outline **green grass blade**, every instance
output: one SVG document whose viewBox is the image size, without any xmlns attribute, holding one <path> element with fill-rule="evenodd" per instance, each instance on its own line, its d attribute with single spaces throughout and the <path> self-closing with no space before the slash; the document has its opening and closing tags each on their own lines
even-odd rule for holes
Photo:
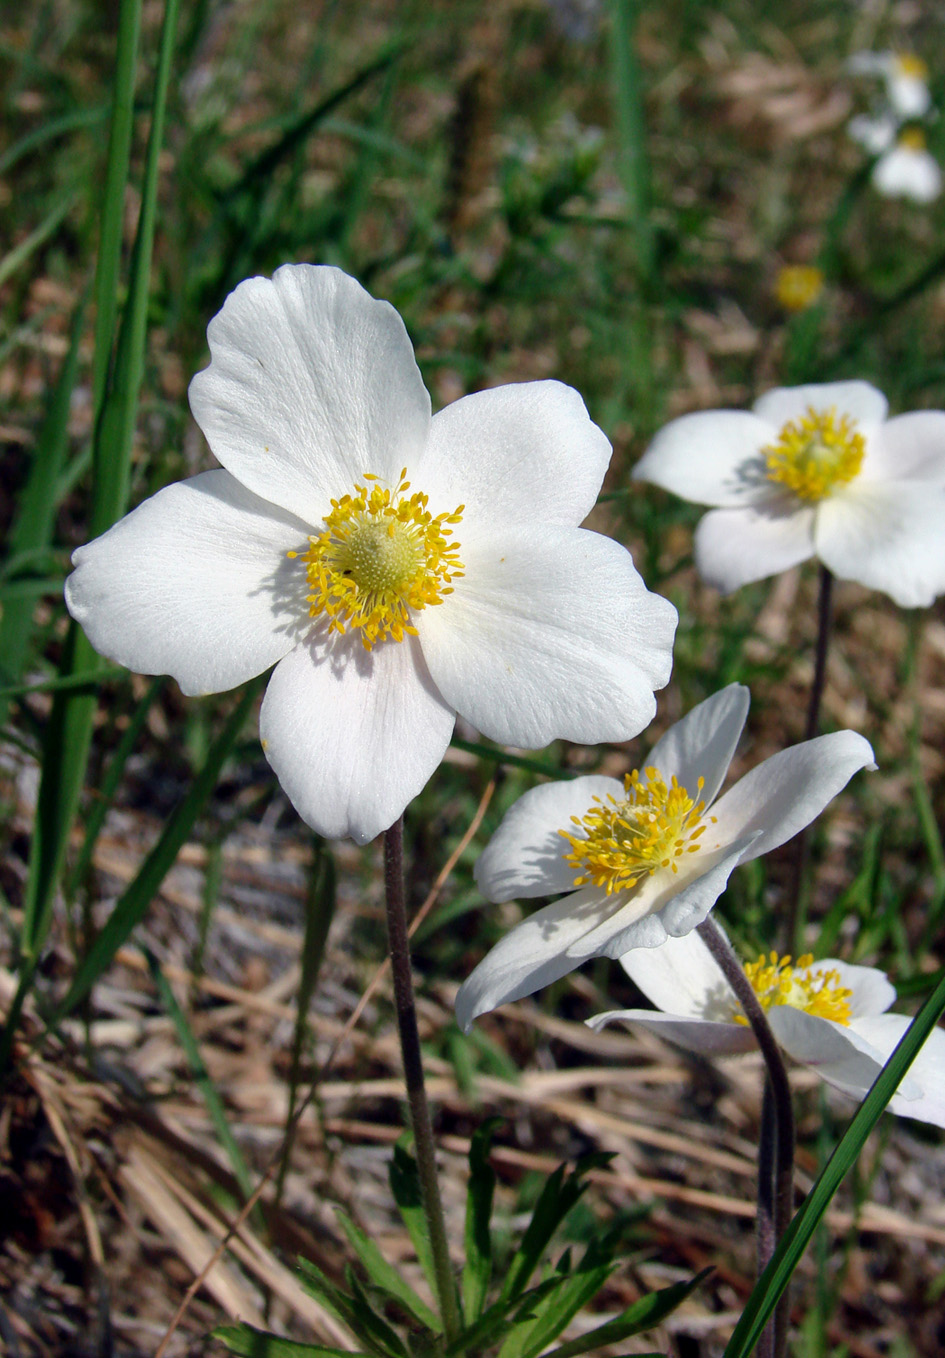
<svg viewBox="0 0 945 1358">
<path fill-rule="evenodd" d="M 636 0 L 611 0 L 611 61 L 613 92 L 619 141 L 619 167 L 626 198 L 628 224 L 634 241 L 639 285 L 646 287 L 654 271 L 654 244 L 650 208 L 650 179 L 646 145 L 646 127 L 641 73 L 635 46 L 635 26 L 639 5 Z"/>
<path fill-rule="evenodd" d="M 625 1339 L 653 1328 L 671 1314 L 712 1271 L 711 1267 L 703 1270 L 690 1281 L 674 1284 L 642 1298 L 624 1311 L 621 1315 L 550 1351 L 546 1358 L 573 1358 L 606 1345 L 622 1343 Z M 652 1354 L 641 1358 L 658 1358 Z"/>
<path fill-rule="evenodd" d="M 441 1334 L 443 1329 L 442 1322 L 408 1284 L 397 1269 L 385 1259 L 378 1246 L 343 1213 L 339 1210 L 336 1215 L 339 1223 L 373 1284 L 395 1299 L 425 1327 L 434 1334 Z"/>
<path fill-rule="evenodd" d="M 942 980 L 917 1015 L 873 1085 L 801 1207 L 792 1220 L 769 1263 L 754 1288 L 725 1350 L 724 1358 L 748 1358 L 773 1312 L 807 1246 L 838 1188 L 858 1157 L 867 1139 L 925 1041 L 945 1011 L 945 980 Z"/>
<path fill-rule="evenodd" d="M 171 1019 L 194 1081 L 203 1099 L 214 1128 L 218 1142 L 228 1157 L 245 1202 L 252 1195 L 255 1185 L 249 1169 L 230 1128 L 222 1100 L 208 1073 L 192 1030 L 156 957 L 146 948 L 145 954 L 152 979 L 156 986 L 162 1004 Z M 255 1214 L 258 1225 L 264 1225 L 258 1203 Z"/>
<path fill-rule="evenodd" d="M 85 690 L 94 694 L 103 683 L 125 677 L 128 672 L 119 667 L 102 668 L 94 666 L 89 669 L 43 681 L 7 685 L 0 689 L 0 700 L 23 697 L 38 693 L 59 693 Z"/>
<path fill-rule="evenodd" d="M 95 287 L 95 322 L 92 378 L 93 410 L 97 419 L 102 408 L 114 341 L 121 263 L 126 191 L 128 180 L 134 117 L 134 100 L 141 22 L 142 0 L 121 0 L 118 24 L 115 77 Z"/>
<path fill-rule="evenodd" d="M 50 120 L 21 137 L 0 156 L 0 176 L 7 175 L 20 160 L 53 140 L 70 132 L 94 126 L 98 123 L 104 121 L 108 112 L 106 105 L 95 108 L 78 110 Z"/>
<path fill-rule="evenodd" d="M 246 1358 L 373 1358 L 368 1353 L 329 1347 L 283 1338 L 243 1323 L 234 1325 L 217 1327 L 212 1333 L 212 1337 L 225 1345 L 231 1352 Z"/>
<path fill-rule="evenodd" d="M 396 1143 L 388 1170 L 391 1191 L 412 1242 L 419 1262 L 433 1295 L 437 1296 L 437 1276 L 430 1244 L 427 1224 L 422 1205 L 419 1176 L 416 1163 L 403 1144 Z"/>
<path fill-rule="evenodd" d="M 138 874 L 119 899 L 105 926 L 81 964 L 66 996 L 56 1011 L 54 1022 L 58 1022 L 72 1011 L 88 992 L 145 914 L 150 903 L 183 846 L 192 835 L 194 825 L 214 790 L 225 763 L 239 737 L 264 680 L 260 678 L 248 685 L 239 702 L 211 747 L 205 763 L 187 793 L 170 818 L 157 843 L 151 851 Z"/>
<path fill-rule="evenodd" d="M 77 201 L 78 195 L 71 191 L 60 198 L 41 223 L 0 260 L 0 287 L 16 274 L 33 253 L 56 231 Z"/>
<path fill-rule="evenodd" d="M 473 1324 L 482 1314 L 492 1273 L 492 1253 L 491 1222 L 496 1176 L 489 1159 L 492 1139 L 502 1120 L 496 1117 L 488 1119 L 475 1132 L 471 1140 L 469 1154 L 469 1173 L 464 1235 L 465 1257 L 461 1284 L 464 1318 L 467 1325 Z"/>
</svg>

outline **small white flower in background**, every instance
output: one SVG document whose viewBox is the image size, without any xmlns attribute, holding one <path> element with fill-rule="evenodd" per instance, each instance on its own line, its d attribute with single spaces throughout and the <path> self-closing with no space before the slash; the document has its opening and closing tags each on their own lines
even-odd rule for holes
<svg viewBox="0 0 945 1358">
<path fill-rule="evenodd" d="M 880 156 L 871 174 L 871 182 L 880 193 L 890 198 L 906 198 L 922 204 L 930 203 L 940 196 L 942 189 L 942 173 L 938 163 L 926 148 L 925 138 L 921 129 L 913 127 L 902 131 L 891 148 Z"/>
<path fill-rule="evenodd" d="M 872 155 L 877 156 L 894 146 L 899 128 L 899 123 L 893 116 L 886 114 L 876 117 L 861 114 L 852 118 L 847 127 L 847 132 L 850 137 Z"/>
<path fill-rule="evenodd" d="M 926 117 L 930 110 L 932 102 L 928 84 L 929 73 L 926 64 L 921 58 L 909 53 L 879 52 L 859 52 L 850 57 L 846 63 L 848 71 L 852 74 L 880 76 L 884 82 L 885 96 L 891 112 L 899 122 Z"/>
<path fill-rule="evenodd" d="M 748 689 L 734 683 L 697 706 L 657 742 L 644 766 L 622 781 L 602 775 L 540 785 L 513 804 L 476 864 L 475 877 L 484 897 L 495 902 L 569 893 L 520 922 L 487 955 L 461 986 L 456 999 L 456 1017 L 464 1029 L 479 1015 L 542 988 L 595 956 L 619 957 L 631 948 L 654 948 L 695 928 L 707 917 L 735 866 L 770 852 L 811 822 L 859 769 L 874 767 L 871 746 L 852 730 L 828 734 L 773 755 L 716 800 L 743 728 L 749 705 Z"/>
<path fill-rule="evenodd" d="M 689 500 L 715 507 L 701 519 L 695 534 L 695 563 L 704 580 L 726 593 L 816 556 L 835 576 L 883 591 L 903 607 L 928 606 L 945 588 L 945 411 L 919 411 L 886 420 L 888 405 L 882 393 L 862 380 L 774 389 L 756 400 L 752 411 L 722 410 L 683 415 L 661 430 L 634 469 L 633 477 L 652 482 Z"/>
<path fill-rule="evenodd" d="M 192 412 L 222 466 L 162 490 L 74 556 L 65 600 L 97 650 L 135 671 L 172 674 L 187 695 L 236 687 L 275 664 L 259 718 L 264 750 L 301 817 L 323 835 L 366 841 L 390 826 L 431 776 L 449 743 L 457 711 L 495 741 L 534 748 L 559 737 L 582 743 L 629 739 L 647 725 L 655 710 L 653 691 L 668 682 L 676 614 L 670 603 L 647 591 L 622 545 L 578 526 L 595 503 L 612 449 L 575 390 L 551 380 L 489 389 L 457 401 L 435 417 L 399 313 L 336 268 L 289 265 L 240 284 L 208 327 L 212 363 L 190 383 Z"/>
<path fill-rule="evenodd" d="M 773 953 L 745 966 L 745 971 L 761 1003 L 777 1042 L 791 1059 L 810 1068 L 827 1083 L 856 1100 L 864 1097 L 910 1024 L 908 1017 L 886 1013 L 897 994 L 882 971 L 833 959 L 799 958 L 795 965 Z M 755 1039 L 734 992 L 699 935 L 691 933 L 650 950 L 636 949 L 620 959 L 625 971 L 657 1009 L 613 1011 L 597 1015 L 587 1022 L 596 1030 L 616 1021 L 646 1027 L 689 1051 L 715 1056 L 734 1055 L 755 1049 Z M 945 1127 L 945 1029 L 934 1029 L 888 1106 L 895 1113 Z"/>
</svg>

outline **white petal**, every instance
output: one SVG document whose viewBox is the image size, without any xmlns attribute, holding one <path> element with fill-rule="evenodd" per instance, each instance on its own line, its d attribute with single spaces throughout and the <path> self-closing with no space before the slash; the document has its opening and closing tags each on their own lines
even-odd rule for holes
<svg viewBox="0 0 945 1358">
<path fill-rule="evenodd" d="M 870 442 L 861 475 L 865 479 L 932 482 L 938 485 L 945 485 L 945 411 L 918 411 L 895 417 L 885 423 Z"/>
<path fill-rule="evenodd" d="M 895 140 L 898 124 L 896 120 L 886 116 L 875 118 L 864 115 L 857 115 L 851 119 L 847 126 L 848 135 L 872 155 L 877 155 L 889 148 Z"/>
<path fill-rule="evenodd" d="M 741 1054 L 754 1050 L 756 1045 L 751 1029 L 737 1024 L 685 1018 L 673 1014 L 655 1013 L 643 1010 L 624 1010 L 598 1014 L 585 1022 L 597 1031 L 610 1023 L 619 1021 L 646 1028 L 660 1037 L 697 1054 L 722 1057 Z"/>
<path fill-rule="evenodd" d="M 713 802 L 725 778 L 746 719 L 750 701 L 749 689 L 741 685 L 732 684 L 702 702 L 671 727 L 652 749 L 646 759 L 646 766 L 656 766 L 668 784 L 674 774 L 694 799 L 704 801 L 707 807 Z M 697 795 L 698 780 L 700 776 L 705 780 L 702 792 Z"/>
<path fill-rule="evenodd" d="M 621 781 L 608 777 L 593 775 L 574 779 L 550 782 L 529 790 L 509 809 L 475 865 L 475 878 L 480 890 L 487 900 L 498 902 L 553 894 L 573 890 L 576 869 L 564 862 L 564 855 L 570 851 L 570 845 L 558 832 L 562 829 L 578 833 L 570 817 L 582 816 L 591 809 L 595 795 L 604 800 L 610 794 L 619 800 L 625 792 Z"/>
<path fill-rule="evenodd" d="M 945 589 L 945 487 L 918 481 L 894 482 L 868 482 L 858 479 L 819 505 L 815 526 L 815 541 L 819 558 L 838 578 L 854 580 L 867 587 L 882 590 L 902 607 L 928 607 Z"/>
<path fill-rule="evenodd" d="M 940 195 L 942 188 L 942 174 L 937 162 L 927 151 L 896 145 L 876 162 L 871 177 L 874 187 L 885 196 L 896 198 L 905 198 L 923 204 L 931 203 Z"/>
<path fill-rule="evenodd" d="M 848 730 L 824 735 L 779 752 L 750 771 L 715 803 L 712 809 L 718 821 L 713 831 L 725 842 L 753 832 L 759 836 L 746 852 L 743 861 L 751 861 L 784 843 L 817 817 L 832 798 L 838 794 L 856 772 L 864 768 L 875 768 L 872 749 L 863 736 Z"/>
<path fill-rule="evenodd" d="M 915 1118 L 945 1128 L 945 1030 L 937 1026 L 929 1036 L 910 1067 L 905 1080 L 887 1107 L 897 1115 Z M 884 1062 L 888 1060 L 909 1026 L 911 1020 L 904 1015 L 884 1014 L 873 1017 L 855 1020 L 853 1025 L 858 1033 L 879 1052 Z"/>
<path fill-rule="evenodd" d="M 766 491 L 765 462 L 761 449 L 775 438 L 777 431 L 770 423 L 749 412 L 721 410 L 690 414 L 674 420 L 659 432 L 633 470 L 634 478 L 652 482 L 690 501 L 714 506 L 733 507 L 750 502 Z"/>
<path fill-rule="evenodd" d="M 894 72 L 887 82 L 887 95 L 898 118 L 903 121 L 924 118 L 931 108 L 931 95 L 927 83 L 920 77 Z"/>
<path fill-rule="evenodd" d="M 260 673 L 289 652 L 310 626 L 304 570 L 285 553 L 308 546 L 305 524 L 255 496 L 225 471 L 215 470 L 165 488 L 73 555 L 75 570 L 66 583 L 66 603 L 98 651 L 142 674 L 172 674 L 187 695 L 227 690 Z"/>
<path fill-rule="evenodd" d="M 330 499 L 347 493 L 368 472 L 390 482 L 419 459 L 429 431 L 430 405 L 404 324 L 392 305 L 374 299 L 353 279 L 331 266 L 285 265 L 270 279 L 255 277 L 239 285 L 207 328 L 212 364 L 193 378 L 189 392 L 192 411 L 218 460 L 249 488 L 316 526 L 330 509 Z"/>
<path fill-rule="evenodd" d="M 356 634 L 329 641 L 319 634 L 278 664 L 269 684 L 260 715 L 260 732 L 267 757 L 296 810 L 313 829 L 328 838 L 351 837 L 363 844 L 388 828 L 430 778 L 449 743 L 455 716 L 433 686 L 415 639 L 383 644 L 367 654 Z"/>
<path fill-rule="evenodd" d="M 615 541 L 581 529 L 520 527 L 514 537 L 461 540 L 465 576 L 441 605 L 427 608 L 417 616 L 417 627 L 430 672 L 444 697 L 482 732 L 496 741 L 529 748 L 542 747 L 558 737 L 581 743 L 628 740 L 646 726 L 655 712 L 654 691 L 668 682 L 677 612 L 667 601 L 645 589 L 628 552 Z"/>
<path fill-rule="evenodd" d="M 681 936 L 668 938 L 664 944 L 655 948 L 636 948 L 622 955 L 619 960 L 625 972 L 654 1005 L 667 1013 L 688 1018 L 719 1019 L 738 1010 L 737 1001 L 721 970 L 698 933 L 694 930 Z"/>
<path fill-rule="evenodd" d="M 716 849 L 701 849 L 698 854 L 682 860 L 678 874 L 662 868 L 646 878 L 630 891 L 611 898 L 625 903 L 569 946 L 574 965 L 593 956 L 620 958 L 631 949 L 661 947 L 668 939 L 685 935 L 705 920 L 724 889 L 735 866 L 749 857 L 754 836 L 747 835 Z"/>
<path fill-rule="evenodd" d="M 571 894 L 537 911 L 505 935 L 478 965 L 459 989 L 455 1003 L 457 1022 L 466 1031 L 477 1016 L 540 989 L 574 970 L 578 963 L 569 956 L 568 949 L 614 908 L 614 903 L 594 888 Z"/>
<path fill-rule="evenodd" d="M 869 1089 L 881 1070 L 886 1057 L 856 1030 L 788 1006 L 773 1006 L 766 1015 L 777 1041 L 792 1059 L 810 1068 L 829 1084 L 852 1098 L 861 1099 Z"/>
<path fill-rule="evenodd" d="M 696 529 L 694 544 L 697 569 L 705 581 L 724 593 L 785 570 L 806 560 L 813 555 L 813 509 L 799 506 L 794 497 L 780 496 L 763 505 L 734 509 L 712 510 L 702 518 Z"/>
<path fill-rule="evenodd" d="M 837 971 L 839 978 L 839 985 L 851 991 L 849 999 L 851 1019 L 881 1015 L 897 1000 L 897 993 L 884 972 L 876 968 L 857 965 L 833 958 L 823 958 L 816 961 L 812 970 L 816 973 L 827 971 Z"/>
<path fill-rule="evenodd" d="M 873 52 L 864 50 L 851 54 L 844 63 L 846 69 L 853 74 L 872 74 L 891 75 L 894 68 L 894 54 L 890 52 Z"/>
<path fill-rule="evenodd" d="M 776 388 L 762 395 L 754 404 L 754 413 L 779 429 L 786 423 L 803 416 L 810 407 L 820 414 L 835 408 L 838 415 L 848 414 L 860 426 L 871 426 L 884 421 L 889 403 L 880 391 L 865 381 L 854 380 L 822 384 L 811 384 L 788 388 Z"/>
<path fill-rule="evenodd" d="M 464 522 L 539 521 L 577 527 L 594 506 L 613 450 L 604 432 L 591 421 L 581 396 L 571 387 L 551 380 L 505 385 L 471 394 L 448 406 L 433 418 L 428 446 L 416 471 L 417 486 L 425 491 L 438 510 L 465 504 Z"/>
</svg>

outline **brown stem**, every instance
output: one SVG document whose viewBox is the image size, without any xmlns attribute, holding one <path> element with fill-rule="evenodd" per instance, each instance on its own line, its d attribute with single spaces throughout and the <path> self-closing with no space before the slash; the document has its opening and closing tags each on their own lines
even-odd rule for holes
<svg viewBox="0 0 945 1358">
<path fill-rule="evenodd" d="M 710 916 L 696 929 L 734 992 L 752 1029 L 766 1065 L 772 1115 L 762 1117 L 762 1144 L 759 1159 L 759 1217 L 762 1223 L 758 1238 L 758 1272 L 760 1276 L 783 1235 L 793 1214 L 795 1129 L 790 1085 L 781 1053 L 760 1003 L 727 937 Z M 760 1358 L 784 1358 L 789 1312 L 789 1296 L 786 1288 L 772 1322 L 766 1328 L 756 1350 Z M 763 1218 L 768 1213 L 772 1175 L 774 1187 L 772 1231 L 764 1229 Z"/>
</svg>

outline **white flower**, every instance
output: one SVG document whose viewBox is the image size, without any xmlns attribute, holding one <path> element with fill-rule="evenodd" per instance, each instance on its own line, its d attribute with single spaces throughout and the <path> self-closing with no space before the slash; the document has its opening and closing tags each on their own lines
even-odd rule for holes
<svg viewBox="0 0 945 1358">
<path fill-rule="evenodd" d="M 905 198 L 924 204 L 931 202 L 940 196 L 942 189 L 942 173 L 938 163 L 926 148 L 925 138 L 920 129 L 910 128 L 901 132 L 893 146 L 880 155 L 871 173 L 871 182 L 880 193 L 890 198 Z"/>
<path fill-rule="evenodd" d="M 624 547 L 578 526 L 594 504 L 612 450 L 574 390 L 552 380 L 500 387 L 467 396 L 434 417 L 405 327 L 396 311 L 335 268 L 297 265 L 240 284 L 208 327 L 212 363 L 190 383 L 191 408 L 222 468 L 167 487 L 74 556 L 66 603 L 99 651 L 140 672 L 173 674 L 186 694 L 220 692 L 275 666 L 259 719 L 265 752 L 299 814 L 323 835 L 367 841 L 390 825 L 433 773 L 449 742 L 457 711 L 498 742 L 535 747 L 560 737 L 584 743 L 627 739 L 649 723 L 655 708 L 652 691 L 668 682 L 676 611 L 646 590 Z"/>
<path fill-rule="evenodd" d="M 522 921 L 491 950 L 460 988 L 455 1005 L 458 1021 L 466 1029 L 476 1016 L 546 986 L 594 956 L 619 957 L 630 948 L 654 948 L 695 928 L 706 918 L 737 863 L 748 862 L 779 846 L 812 821 L 858 770 L 874 766 L 869 742 L 851 730 L 825 735 L 776 754 L 751 771 L 716 801 L 748 713 L 749 690 L 734 683 L 700 704 L 660 738 L 643 769 L 621 781 L 601 775 L 545 784 L 530 790 L 511 807 L 476 864 L 475 875 L 482 894 L 491 901 L 569 893 Z"/>
<path fill-rule="evenodd" d="M 892 111 L 900 121 L 922 118 L 929 112 L 932 103 L 928 83 L 928 69 L 924 61 L 910 53 L 884 52 L 880 53 L 860 52 L 850 57 L 847 62 L 847 69 L 854 74 L 878 75 L 884 79 L 886 97 Z"/>
<path fill-rule="evenodd" d="M 863 1098 L 910 1024 L 907 1017 L 886 1012 L 897 996 L 883 971 L 832 959 L 799 958 L 794 967 L 773 953 L 744 968 L 779 1044 L 792 1059 L 814 1070 L 823 1080 L 852 1098 Z M 733 1055 L 755 1049 L 756 1041 L 732 989 L 701 938 L 694 932 L 649 950 L 635 950 L 620 959 L 626 972 L 657 1009 L 603 1012 L 588 1021 L 596 1031 L 615 1020 L 644 1026 L 688 1050 L 714 1056 Z M 888 1106 L 893 1112 L 945 1127 L 945 1030 L 938 1028 L 930 1035 Z"/>
<path fill-rule="evenodd" d="M 776 389 L 765 393 L 749 411 L 710 411 L 679 417 L 660 431 L 632 473 L 696 503 L 718 506 L 702 518 L 695 533 L 695 562 L 703 578 L 724 592 L 777 573 L 816 555 L 836 576 L 887 592 L 901 606 L 928 606 L 945 588 L 945 411 L 921 411 L 886 420 L 887 401 L 879 391 L 862 380 Z"/>
<path fill-rule="evenodd" d="M 894 145 L 899 127 L 898 121 L 890 114 L 879 116 L 857 115 L 851 119 L 847 127 L 848 135 L 872 155 L 879 155 Z"/>
</svg>

